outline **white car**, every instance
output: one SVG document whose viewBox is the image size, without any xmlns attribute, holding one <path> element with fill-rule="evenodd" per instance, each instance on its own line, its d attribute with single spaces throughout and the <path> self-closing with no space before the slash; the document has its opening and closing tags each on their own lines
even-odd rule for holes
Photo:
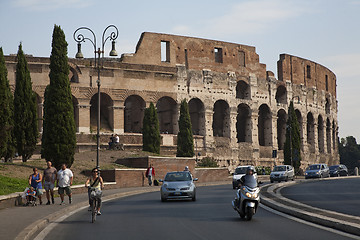
<svg viewBox="0 0 360 240">
<path fill-rule="evenodd" d="M 235 170 L 233 176 L 233 182 L 232 180 L 233 189 L 234 189 L 238 186 L 240 178 L 245 175 L 246 175 L 246 170 L 247 172 L 248 167 L 252 167 L 249 165 L 245 165 L 247 166 L 238 166 Z M 257 178 L 257 174 L 255 170 L 254 174 L 255 178 Z"/>
<path fill-rule="evenodd" d="M 270 182 L 272 183 L 275 181 L 282 182 L 280 181 L 294 180 L 295 175 L 294 173 L 294 169 L 292 166 L 288 165 L 278 165 L 280 166 L 275 166 L 273 170 L 270 175 Z"/>
</svg>

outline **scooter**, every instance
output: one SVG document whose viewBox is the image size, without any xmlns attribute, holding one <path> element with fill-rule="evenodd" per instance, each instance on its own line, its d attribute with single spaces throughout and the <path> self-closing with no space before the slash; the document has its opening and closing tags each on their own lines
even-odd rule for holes
<svg viewBox="0 0 360 240">
<path fill-rule="evenodd" d="M 243 184 L 237 189 L 235 198 L 232 202 L 232 205 L 235 211 L 237 211 L 241 218 L 245 218 L 245 216 L 247 220 L 251 220 L 253 216 L 256 212 L 260 202 L 260 190 L 258 186 L 256 178 L 252 175 L 246 175 L 245 178 L 244 184 Z"/>
</svg>

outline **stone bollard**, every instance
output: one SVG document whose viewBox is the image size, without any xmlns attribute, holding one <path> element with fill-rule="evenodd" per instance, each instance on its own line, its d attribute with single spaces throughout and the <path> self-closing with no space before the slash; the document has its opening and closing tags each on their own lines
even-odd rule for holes
<svg viewBox="0 0 360 240">
<path fill-rule="evenodd" d="M 359 175 L 359 171 L 358 167 L 355 167 L 354 171 L 354 175 L 357 176 Z"/>
</svg>

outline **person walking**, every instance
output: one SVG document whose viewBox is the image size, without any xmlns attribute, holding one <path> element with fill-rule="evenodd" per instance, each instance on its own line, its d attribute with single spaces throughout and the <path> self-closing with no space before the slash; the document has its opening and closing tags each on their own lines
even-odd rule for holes
<svg viewBox="0 0 360 240">
<path fill-rule="evenodd" d="M 39 172 L 38 174 L 38 170 L 35 166 L 33 169 L 33 175 L 32 173 L 29 177 L 29 185 L 34 188 L 35 192 L 36 190 L 36 196 L 39 198 L 40 206 L 42 203 L 41 195 L 43 194 L 42 189 L 42 176 Z"/>
<path fill-rule="evenodd" d="M 152 164 L 149 164 L 151 165 L 147 168 L 146 172 L 146 176 L 148 179 L 149 186 L 151 186 L 153 181 L 153 177 L 155 177 L 155 172 L 154 168 Z"/>
<path fill-rule="evenodd" d="M 51 196 L 51 200 L 53 205 L 54 203 L 54 194 L 53 190 L 55 185 L 55 182 L 57 178 L 57 169 L 52 166 L 52 162 L 51 161 L 47 161 L 47 167 L 44 171 L 42 181 L 42 183 L 46 192 L 46 197 L 48 201 L 47 201 L 46 205 L 50 205 L 50 194 Z"/>
<path fill-rule="evenodd" d="M 57 184 L 58 190 L 61 200 L 61 201 L 60 205 L 64 205 L 64 193 L 66 193 L 69 198 L 69 203 L 70 205 L 72 203 L 72 199 L 71 186 L 73 182 L 73 174 L 71 170 L 67 168 L 67 166 L 64 162 L 61 166 L 61 170 L 58 171 L 57 176 Z"/>
</svg>

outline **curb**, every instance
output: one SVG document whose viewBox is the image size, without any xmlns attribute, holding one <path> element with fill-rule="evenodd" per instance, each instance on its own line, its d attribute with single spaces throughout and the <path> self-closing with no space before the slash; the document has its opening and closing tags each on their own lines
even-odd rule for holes
<svg viewBox="0 0 360 240">
<path fill-rule="evenodd" d="M 354 216 L 349 215 L 321 209 L 297 202 L 291 200 L 282 196 L 280 192 L 282 188 L 301 183 L 305 182 L 305 180 L 301 180 L 294 182 L 289 182 L 274 184 L 268 186 L 264 186 L 262 189 L 261 203 L 271 208 L 298 218 L 321 225 L 355 235 L 360 236 L 360 217 Z M 318 181 L 320 180 L 306 180 L 306 182 L 314 181 Z M 326 180 L 325 178 L 319 181 Z"/>
</svg>

